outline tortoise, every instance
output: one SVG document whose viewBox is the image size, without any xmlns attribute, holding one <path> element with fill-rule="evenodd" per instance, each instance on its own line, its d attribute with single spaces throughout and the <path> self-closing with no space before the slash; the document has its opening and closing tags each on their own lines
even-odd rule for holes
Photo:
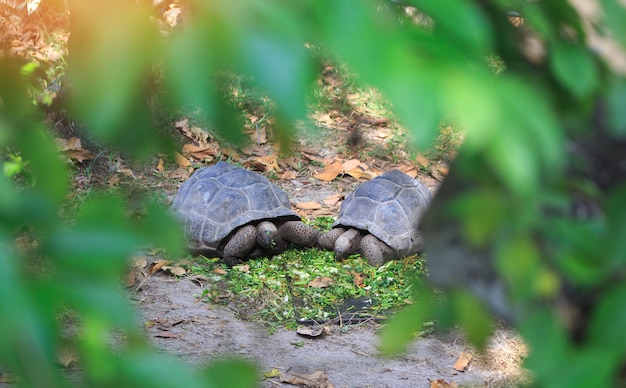
<svg viewBox="0 0 626 388">
<path fill-rule="evenodd" d="M 182 221 L 189 248 L 192 252 L 221 257 L 227 264 L 232 265 L 248 258 L 263 256 L 272 256 L 286 250 L 290 243 L 300 247 L 314 246 L 319 235 L 318 231 L 302 222 L 300 217 L 292 210 L 287 194 L 262 175 L 232 165 L 226 162 L 220 162 L 214 165 L 197 170 L 188 180 L 181 185 L 170 209 Z"/>
<path fill-rule="evenodd" d="M 407 256 L 419 252 L 422 246 L 421 234 L 418 228 L 421 219 L 432 199 L 432 194 L 423 184 L 398 170 L 392 170 L 361 184 L 345 199 L 340 208 L 339 216 L 331 230 L 321 235 L 318 240 L 319 246 L 325 249 L 334 250 L 336 259 L 341 260 L 354 253 L 360 253 L 372 266 L 379 266 L 390 260 Z"/>
</svg>

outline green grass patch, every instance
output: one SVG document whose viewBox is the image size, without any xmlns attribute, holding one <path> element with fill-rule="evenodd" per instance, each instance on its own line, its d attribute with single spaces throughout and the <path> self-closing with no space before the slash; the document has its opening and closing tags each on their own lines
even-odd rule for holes
<svg viewBox="0 0 626 388">
<path fill-rule="evenodd" d="M 341 262 L 335 261 L 333 253 L 316 249 L 302 250 L 291 250 L 270 259 L 264 258 L 251 260 L 242 265 L 228 268 L 215 259 L 199 258 L 200 262 L 192 268 L 192 272 L 206 274 L 212 280 L 202 296 L 204 302 L 227 304 L 244 301 L 247 317 L 269 323 L 292 327 L 303 321 L 326 321 L 345 316 L 359 314 L 365 318 L 386 316 L 398 308 L 414 302 L 413 283 L 424 272 L 422 260 L 416 255 L 401 260 L 391 261 L 378 268 L 371 266 L 357 254 Z"/>
</svg>

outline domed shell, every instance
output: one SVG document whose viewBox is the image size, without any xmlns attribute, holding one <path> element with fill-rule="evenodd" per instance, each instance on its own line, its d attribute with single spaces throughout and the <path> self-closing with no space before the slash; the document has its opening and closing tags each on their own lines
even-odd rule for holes
<svg viewBox="0 0 626 388">
<path fill-rule="evenodd" d="M 197 170 L 189 179 L 182 184 L 171 206 L 171 210 L 182 220 L 190 249 L 194 251 L 221 256 L 221 242 L 236 229 L 247 224 L 255 224 L 263 220 L 287 221 L 300 219 L 292 209 L 287 194 L 271 182 L 264 176 L 224 162 L 220 162 L 214 165 Z"/>
<path fill-rule="evenodd" d="M 400 257 L 414 253 L 421 249 L 421 235 L 418 229 L 419 223 L 432 199 L 432 195 L 428 188 L 418 181 L 398 170 L 392 170 L 360 185 L 345 199 L 340 208 L 339 217 L 333 226 L 339 226 L 356 228 L 367 231 L 391 247 L 396 253 Z"/>
</svg>

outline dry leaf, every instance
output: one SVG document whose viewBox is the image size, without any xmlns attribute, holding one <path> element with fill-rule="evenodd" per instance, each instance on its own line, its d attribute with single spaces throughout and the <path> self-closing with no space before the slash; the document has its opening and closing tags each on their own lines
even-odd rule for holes
<svg viewBox="0 0 626 388">
<path fill-rule="evenodd" d="M 344 197 L 344 195 L 340 193 L 339 193 L 328 196 L 323 201 L 327 206 L 332 207 L 336 206 Z"/>
<path fill-rule="evenodd" d="M 357 286 L 358 287 L 364 287 L 364 283 L 365 275 L 362 273 L 358 273 L 355 271 L 350 271 L 350 272 L 353 276 L 353 284 Z"/>
<path fill-rule="evenodd" d="M 314 210 L 321 209 L 322 207 L 319 203 L 314 201 L 309 201 L 311 202 L 299 202 L 294 204 L 295 207 L 302 210 Z"/>
<path fill-rule="evenodd" d="M 322 333 L 326 332 L 324 330 L 324 326 L 314 325 L 316 326 L 301 326 L 297 328 L 296 333 L 303 336 L 310 337 L 319 337 Z"/>
<path fill-rule="evenodd" d="M 391 119 L 384 117 L 381 118 L 377 118 L 371 121 L 370 125 L 385 125 L 389 123 Z"/>
<path fill-rule="evenodd" d="M 472 359 L 472 355 L 469 352 L 463 351 L 459 356 L 456 361 L 453 367 L 456 370 L 461 372 L 466 371 L 469 364 Z"/>
<path fill-rule="evenodd" d="M 449 383 L 442 379 L 437 379 L 439 380 L 430 380 L 430 388 L 458 388 L 458 384 L 453 381 L 449 382 Z"/>
<path fill-rule="evenodd" d="M 266 378 L 270 378 L 277 377 L 281 375 L 281 373 L 278 369 L 274 368 L 269 371 L 265 372 L 263 372 L 263 376 Z"/>
<path fill-rule="evenodd" d="M 334 385 L 328 381 L 328 377 L 325 372 L 321 371 L 317 371 L 310 374 L 303 374 L 294 372 L 288 373 L 283 373 L 279 378 L 280 382 L 288 383 L 294 385 L 303 387 L 318 388 L 334 388 Z"/>
<path fill-rule="evenodd" d="M 252 157 L 246 160 L 246 164 L 256 170 L 267 172 L 276 171 L 280 171 L 280 168 L 277 162 L 277 157 L 274 155 L 263 155 L 265 156 Z"/>
<path fill-rule="evenodd" d="M 107 182 L 110 187 L 113 187 L 119 185 L 120 180 L 119 176 L 115 175 L 114 175 L 110 177 Z"/>
<path fill-rule="evenodd" d="M 151 264 L 149 271 L 150 275 L 153 275 L 160 270 L 163 266 L 167 266 L 172 263 L 171 262 L 167 260 L 157 260 L 157 261 Z"/>
<path fill-rule="evenodd" d="M 334 280 L 332 278 L 324 277 L 319 277 L 310 281 L 308 284 L 309 287 L 318 288 L 326 288 L 334 284 Z"/>
<path fill-rule="evenodd" d="M 343 163 L 342 166 L 343 170 L 348 171 L 346 170 L 351 170 L 361 165 L 362 163 L 357 159 L 352 159 Z"/>
<path fill-rule="evenodd" d="M 449 172 L 449 169 L 447 167 L 443 166 L 439 166 L 438 168 L 437 166 L 438 173 L 439 171 L 442 175 L 447 176 Z"/>
<path fill-rule="evenodd" d="M 415 159 L 418 164 L 423 167 L 428 167 L 430 164 L 431 163 L 429 159 L 423 155 L 419 154 L 418 154 Z"/>
<path fill-rule="evenodd" d="M 164 163 L 162 158 L 159 158 L 159 160 L 156 169 L 158 170 L 156 171 L 163 172 L 164 170 Z"/>
<path fill-rule="evenodd" d="M 282 174 L 280 178 L 281 181 L 288 180 L 292 180 L 297 178 L 297 174 L 296 171 L 290 170 Z"/>
<path fill-rule="evenodd" d="M 227 274 L 227 271 L 221 268 L 216 268 L 212 271 L 216 274 L 223 275 Z"/>
<path fill-rule="evenodd" d="M 182 267 L 178 266 L 162 266 L 161 268 L 162 270 L 170 273 L 176 276 L 182 276 L 186 274 L 186 270 Z"/>
<path fill-rule="evenodd" d="M 371 174 L 364 170 L 359 166 L 358 167 L 345 171 L 347 174 L 355 178 L 356 179 L 365 179 L 367 180 L 371 179 Z"/>
<path fill-rule="evenodd" d="M 325 181 L 331 181 L 335 179 L 338 175 L 343 173 L 343 168 L 340 162 L 334 162 L 325 165 L 323 172 L 315 175 L 314 178 Z"/>
<path fill-rule="evenodd" d="M 191 164 L 191 162 L 185 157 L 181 154 L 177 152 L 175 152 L 175 156 L 176 162 L 179 167 L 185 168 L 190 166 Z"/>
<path fill-rule="evenodd" d="M 131 265 L 136 268 L 144 268 L 146 267 L 148 262 L 146 257 L 144 256 L 135 256 L 131 258 Z"/>
<path fill-rule="evenodd" d="M 233 268 L 245 273 L 248 273 L 250 269 L 250 266 L 247 264 L 242 264 L 238 265 L 233 267 Z"/>
<path fill-rule="evenodd" d="M 169 178 L 176 179 L 183 181 L 189 178 L 190 174 L 190 172 L 187 168 L 179 167 L 174 171 L 167 174 Z"/>
</svg>

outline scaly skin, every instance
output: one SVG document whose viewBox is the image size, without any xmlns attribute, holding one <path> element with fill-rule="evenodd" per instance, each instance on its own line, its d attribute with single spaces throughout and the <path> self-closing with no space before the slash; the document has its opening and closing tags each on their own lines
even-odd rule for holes
<svg viewBox="0 0 626 388">
<path fill-rule="evenodd" d="M 281 239 L 289 243 L 295 244 L 300 247 L 312 247 L 316 245 L 320 234 L 317 230 L 301 221 L 288 221 L 279 227 L 278 235 Z"/>
<path fill-rule="evenodd" d="M 246 225 L 237 230 L 224 247 L 223 254 L 224 260 L 228 265 L 232 265 L 245 258 L 253 249 L 256 243 L 257 235 L 257 228 L 253 225 Z"/>
<path fill-rule="evenodd" d="M 359 251 L 363 257 L 367 260 L 370 265 L 378 267 L 390 260 L 393 259 L 394 253 L 390 247 L 371 234 L 366 234 L 361 240 L 359 247 Z"/>
</svg>

